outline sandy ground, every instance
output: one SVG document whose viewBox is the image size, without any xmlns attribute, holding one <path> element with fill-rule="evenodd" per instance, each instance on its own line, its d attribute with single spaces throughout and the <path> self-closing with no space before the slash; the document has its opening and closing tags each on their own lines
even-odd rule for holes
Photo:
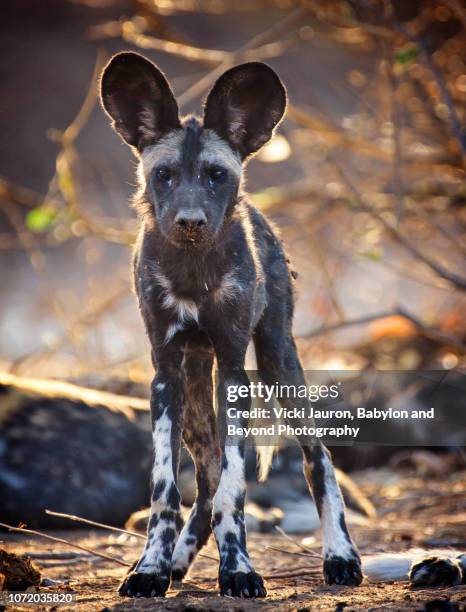
<svg viewBox="0 0 466 612">
<path fill-rule="evenodd" d="M 31 554 L 44 577 L 62 582 L 40 590 L 46 592 L 70 591 L 76 594 L 76 603 L 71 606 L 60 606 L 59 610 L 264 610 L 283 611 L 288 610 L 464 610 L 466 606 L 466 586 L 434 589 L 412 589 L 407 582 L 391 583 L 365 583 L 359 588 L 325 586 L 321 580 L 320 561 L 301 554 L 299 547 L 278 534 L 251 534 L 249 538 L 251 555 L 257 569 L 266 579 L 268 594 L 266 600 L 252 601 L 218 597 L 216 587 L 216 562 L 206 557 L 198 557 L 185 584 L 173 584 L 165 599 L 136 600 L 122 599 L 115 593 L 118 583 L 125 573 L 125 567 L 72 549 L 66 546 L 35 537 L 1 533 L 2 546 L 11 552 Z M 392 472 L 371 471 L 360 476 L 363 487 L 376 504 L 380 514 L 379 519 L 351 528 L 362 553 L 403 550 L 412 547 L 451 546 L 458 550 L 466 550 L 466 472 L 459 472 L 437 478 L 400 477 Z M 136 559 L 143 541 L 133 536 L 115 534 L 99 530 L 72 530 L 52 533 L 129 563 Z M 218 556 L 212 539 L 203 552 L 212 557 Z M 310 545 L 317 553 L 320 549 L 321 535 L 319 531 Z M 433 600 L 439 600 L 440 607 L 432 607 Z M 52 608 L 34 606 L 44 610 Z"/>
</svg>

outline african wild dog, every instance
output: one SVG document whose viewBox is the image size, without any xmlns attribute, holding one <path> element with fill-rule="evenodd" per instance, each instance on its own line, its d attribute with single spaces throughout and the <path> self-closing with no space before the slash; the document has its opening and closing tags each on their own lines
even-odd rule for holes
<svg viewBox="0 0 466 612">
<path fill-rule="evenodd" d="M 140 308 L 152 348 L 153 363 L 156 373 L 151 390 L 154 447 L 153 486 L 147 543 L 139 560 L 120 586 L 119 593 L 129 596 L 164 596 L 171 578 L 181 579 L 213 529 L 220 555 L 219 582 L 221 594 L 248 597 L 264 597 L 266 592 L 262 578 L 255 572 L 247 551 L 243 508 L 245 491 L 243 446 L 228 444 L 224 431 L 227 385 L 249 383 L 244 367 L 246 348 L 253 339 L 260 376 L 266 384 L 305 384 L 291 331 L 293 308 L 292 279 L 285 254 L 267 219 L 248 202 L 242 190 L 242 175 L 245 162 L 267 142 L 286 111 L 286 91 L 275 71 L 261 63 L 248 63 L 230 69 L 219 78 L 208 95 L 202 120 L 195 117 L 180 119 L 176 100 L 163 74 L 150 62 L 136 53 L 120 53 L 113 58 L 103 72 L 101 83 L 102 103 L 119 135 L 132 147 L 139 160 L 140 187 L 136 200 L 142 222 L 134 257 L 134 277 Z M 314 495 L 323 527 L 324 578 L 328 584 L 358 585 L 362 580 L 360 557 L 345 525 L 344 506 L 329 453 L 318 440 L 301 439 L 306 477 Z M 181 437 L 192 454 L 196 466 L 197 498 L 187 523 L 183 528 L 176 479 Z M 218 364 L 217 417 L 213 405 L 212 372 L 214 355 Z M 246 411 L 251 401 L 240 398 L 236 407 Z"/>
</svg>

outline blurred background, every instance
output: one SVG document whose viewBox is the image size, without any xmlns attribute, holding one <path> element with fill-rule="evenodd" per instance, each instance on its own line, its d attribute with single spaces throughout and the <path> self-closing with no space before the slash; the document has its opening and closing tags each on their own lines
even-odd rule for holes
<svg viewBox="0 0 466 612">
<path fill-rule="evenodd" d="M 306 369 L 359 369 L 370 364 L 383 369 L 457 369 L 463 363 L 466 327 L 464 323 L 466 199 L 465 175 L 466 9 L 461 1 L 342 0 L 326 2 L 287 0 L 44 0 L 37 2 L 18 0 L 2 7 L 0 46 L 3 67 L 0 88 L 0 277 L 0 368 L 18 375 L 55 377 L 113 390 L 146 395 L 151 374 L 149 348 L 131 289 L 130 256 L 137 220 L 127 201 L 135 188 L 135 158 L 112 131 L 96 97 L 97 76 L 112 53 L 129 48 L 144 53 L 166 73 L 185 113 L 200 111 L 202 101 L 217 75 L 233 64 L 251 60 L 264 60 L 277 70 L 288 89 L 290 106 L 275 138 L 249 163 L 247 187 L 254 202 L 278 224 L 294 269 L 298 272 L 295 332 Z"/>
<path fill-rule="evenodd" d="M 352 475 L 338 474 L 350 510 L 349 521 L 362 551 L 400 550 L 410 546 L 466 546 L 465 416 L 466 164 L 466 8 L 463 0 L 234 0 L 18 0 L 2 5 L 0 24 L 0 276 L 0 521 L 50 528 L 80 525 L 43 513 L 46 508 L 120 526 L 148 503 L 152 447 L 147 400 L 152 372 L 149 346 L 131 287 L 130 258 L 138 221 L 127 200 L 135 190 L 135 158 L 113 131 L 99 105 L 96 89 L 100 72 L 113 53 L 128 49 L 142 52 L 161 67 L 172 84 L 183 113 L 200 112 L 204 97 L 220 73 L 235 64 L 252 60 L 266 61 L 279 73 L 289 92 L 289 110 L 275 137 L 249 164 L 247 185 L 252 201 L 277 224 L 297 275 L 294 329 L 304 368 L 347 377 L 356 402 L 373 400 L 376 407 L 448 408 L 453 416 L 447 424 L 411 422 L 410 444 L 400 442 L 408 427 L 402 422 L 383 433 L 391 447 L 363 445 L 332 448 L 336 465 Z M 259 569 L 271 563 L 263 532 L 272 544 L 277 523 L 288 532 L 313 532 L 320 523 L 304 482 L 299 449 L 287 446 L 275 458 L 270 481 L 257 485 L 254 452 L 247 453 L 248 532 L 261 531 L 252 542 Z M 122 555 L 131 565 L 142 543 L 133 536 L 92 533 L 83 543 Z M 183 452 L 179 482 L 185 506 L 192 504 L 195 494 L 192 462 Z M 41 540 L 3 534 L 1 540 L 45 563 Z M 399 373 L 369 385 L 363 375 L 375 369 Z M 97 578 L 113 594 L 116 580 L 106 564 Z M 84 580 L 95 575 L 86 560 L 71 569 Z M 60 580 L 72 573 L 63 560 L 49 575 Z M 129 520 L 131 529 L 144 529 L 147 510 Z M 413 439 L 425 444 L 426 427 L 439 447 L 415 448 Z M 41 378 L 76 383 L 44 383 Z M 286 568 L 290 561 L 288 552 L 281 561 Z"/>
</svg>

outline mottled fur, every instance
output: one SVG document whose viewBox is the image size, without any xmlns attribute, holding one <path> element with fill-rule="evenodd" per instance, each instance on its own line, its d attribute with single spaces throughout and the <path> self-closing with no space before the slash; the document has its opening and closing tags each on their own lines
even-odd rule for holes
<svg viewBox="0 0 466 612">
<path fill-rule="evenodd" d="M 242 164 L 270 139 L 286 108 L 286 91 L 275 73 L 264 64 L 252 63 L 233 68 L 221 76 L 206 99 L 203 121 L 192 116 L 180 121 L 175 99 L 165 78 L 155 66 L 137 54 L 127 53 L 114 56 L 102 77 L 102 102 L 120 136 L 133 147 L 140 160 L 138 208 L 142 213 L 140 233 L 134 256 L 135 287 L 150 343 L 156 375 L 152 387 L 151 405 L 155 446 L 152 505 L 147 542 L 141 558 L 120 586 L 120 594 L 132 596 L 164 595 L 171 577 L 181 579 L 210 534 L 210 519 L 220 554 L 219 583 L 221 594 L 246 597 L 263 597 L 266 593 L 262 578 L 255 572 L 247 550 L 244 514 L 244 441 L 226 436 L 226 385 L 248 384 L 244 361 L 249 342 L 254 340 L 260 376 L 265 383 L 304 384 L 303 374 L 292 335 L 293 300 L 292 277 L 284 251 L 270 224 L 242 193 Z M 299 439 L 304 452 L 305 469 L 324 526 L 324 573 L 327 583 L 358 584 L 362 579 L 359 556 L 346 528 L 343 504 L 328 451 L 317 440 Z M 196 463 L 197 497 L 190 518 L 180 534 L 179 492 L 176 485 L 179 445 L 182 436 Z M 217 423 L 213 411 L 212 367 L 214 355 L 218 366 Z M 246 411 L 251 406 L 249 398 L 239 398 L 235 408 Z"/>
</svg>

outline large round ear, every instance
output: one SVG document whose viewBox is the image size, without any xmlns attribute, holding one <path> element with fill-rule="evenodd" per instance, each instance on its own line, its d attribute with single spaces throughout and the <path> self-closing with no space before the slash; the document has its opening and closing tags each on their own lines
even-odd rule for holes
<svg viewBox="0 0 466 612">
<path fill-rule="evenodd" d="M 243 159 L 258 150 L 271 138 L 274 129 L 283 117 L 286 107 L 286 90 L 276 73 L 267 65 L 257 62 L 252 62 L 237 66 L 227 71 L 217 80 L 207 98 L 204 113 L 204 127 L 213 130 L 241 154 Z"/>
<path fill-rule="evenodd" d="M 145 147 L 154 143 L 170 130 L 176 128 L 181 127 L 176 100 L 164 75 L 153 63 L 137 53 L 126 52 L 115 55 L 105 68 L 102 74 L 100 88 L 102 105 L 111 118 L 113 127 L 128 144 L 135 147 L 140 151 Z"/>
</svg>

